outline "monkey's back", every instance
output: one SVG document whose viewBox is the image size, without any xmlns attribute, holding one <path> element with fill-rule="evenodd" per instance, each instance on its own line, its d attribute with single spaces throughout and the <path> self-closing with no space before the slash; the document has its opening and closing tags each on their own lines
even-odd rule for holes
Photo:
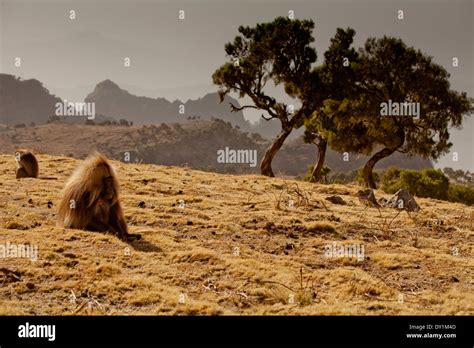
<svg viewBox="0 0 474 348">
<path fill-rule="evenodd" d="M 37 178 L 39 173 L 39 166 L 38 162 L 36 158 L 30 151 L 25 151 L 27 152 L 22 152 L 20 158 L 18 162 L 18 168 L 16 171 L 16 178 L 30 177 Z"/>
</svg>

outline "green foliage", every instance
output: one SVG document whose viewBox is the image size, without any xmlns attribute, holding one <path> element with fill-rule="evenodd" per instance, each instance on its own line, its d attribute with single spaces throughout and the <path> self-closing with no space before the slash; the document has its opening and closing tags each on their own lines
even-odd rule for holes
<svg viewBox="0 0 474 348">
<path fill-rule="evenodd" d="M 384 191 L 388 193 L 394 193 L 402 188 L 406 189 L 413 195 L 420 197 L 428 197 L 438 199 L 447 200 L 448 196 L 449 180 L 441 171 L 430 168 L 424 169 L 420 171 L 412 170 L 405 170 L 392 167 L 390 168 L 383 174 L 381 184 Z"/>
<path fill-rule="evenodd" d="M 328 177 L 328 181 L 329 183 L 338 184 L 347 184 L 358 180 L 356 180 L 358 174 L 358 170 L 351 170 L 353 171 L 345 172 L 337 172 L 331 173 Z"/>
<path fill-rule="evenodd" d="M 448 129 L 452 127 L 460 127 L 463 117 L 473 110 L 465 93 L 459 93 L 450 89 L 449 75 L 444 68 L 434 63 L 430 57 L 411 47 L 407 47 L 402 40 L 390 37 L 377 38 L 369 38 L 360 52 L 357 64 L 350 65 L 349 69 L 353 69 L 354 82 L 357 88 L 357 93 L 343 100 L 327 98 L 324 111 L 329 120 L 329 126 L 322 129 L 324 136 L 328 138 L 331 147 L 339 151 L 344 151 L 368 154 L 380 146 L 435 159 L 446 152 L 451 146 Z M 397 102 L 419 102 L 421 115 L 417 118 L 408 116 L 383 116 L 380 111 L 381 103 L 390 101 Z"/>
<path fill-rule="evenodd" d="M 313 143 L 319 138 L 321 138 L 321 131 L 334 128 L 331 119 L 324 113 L 324 101 L 329 100 L 337 100 L 341 101 L 351 96 L 356 92 L 354 80 L 355 76 L 354 71 L 350 66 L 356 64 L 358 60 L 358 53 L 351 47 L 355 33 L 354 29 L 348 28 L 345 30 L 338 28 L 335 35 L 331 40 L 330 46 L 324 54 L 325 60 L 323 64 L 315 68 L 311 73 L 309 82 L 306 87 L 304 98 L 311 105 L 310 109 L 314 111 L 304 119 L 305 131 L 303 139 L 307 143 Z M 324 138 L 328 138 L 329 134 L 325 133 Z"/>
<path fill-rule="evenodd" d="M 404 170 L 393 167 L 385 171 L 382 177 L 382 189 L 388 193 L 393 193 L 402 188 L 407 189 L 410 193 L 419 197 L 426 197 L 451 201 L 470 205 L 474 205 L 474 189 L 467 186 L 454 183 L 450 183 L 448 177 L 441 171 L 430 168 L 419 171 L 413 170 Z M 444 172 L 451 173 L 450 169 L 445 168 Z"/>
<path fill-rule="evenodd" d="M 412 155 L 418 155 L 425 158 L 436 159 L 448 151 L 452 144 L 449 140 L 449 128 L 460 127 L 464 115 L 470 116 L 469 112 L 473 110 L 470 100 L 465 93 L 459 93 L 450 89 L 449 75 L 444 68 L 432 62 L 432 58 L 411 47 L 407 47 L 402 40 L 390 37 L 377 38 L 369 38 L 359 53 L 356 63 L 347 68 L 354 71 L 347 83 L 356 87 L 356 93 L 350 93 L 343 99 L 331 97 L 324 100 L 323 118 L 319 123 L 319 131 L 328 141 L 330 147 L 339 152 L 349 152 L 369 155 L 378 150 L 378 154 L 366 165 L 370 173 L 372 164 L 396 151 Z M 419 117 L 403 116 L 384 116 L 381 112 L 381 104 L 390 101 L 401 103 L 406 101 L 419 103 Z M 440 195 L 447 195 L 446 190 Z M 368 178 L 370 185 L 370 174 Z"/>
<path fill-rule="evenodd" d="M 448 200 L 452 202 L 458 202 L 463 203 L 469 205 L 473 205 L 474 203 L 474 189 L 463 185 L 455 184 L 451 183 L 449 186 L 448 193 Z"/>
<path fill-rule="evenodd" d="M 253 27 L 239 26 L 239 35 L 235 37 L 234 41 L 226 44 L 225 50 L 230 60 L 215 71 L 212 77 L 214 84 L 219 85 L 219 95 L 222 102 L 227 94 L 233 92 L 238 93 L 240 97 L 248 96 L 253 104 L 240 106 L 231 104 L 232 111 L 240 111 L 247 108 L 263 110 L 268 114 L 262 116 L 265 120 L 278 119 L 281 125 L 281 132 L 274 140 L 272 147 L 268 148 L 261 162 L 261 173 L 270 176 L 274 176 L 271 163 L 275 155 L 293 129 L 302 127 L 304 116 L 309 112 L 307 102 L 304 96 L 310 82 L 311 65 L 317 60 L 316 50 L 310 45 L 314 40 L 312 33 L 315 23 L 311 20 L 292 20 L 285 17 L 279 17 L 270 22 L 258 24 Z M 270 80 L 276 86 L 282 84 L 287 95 L 297 99 L 301 103 L 301 107 L 297 110 L 285 103 L 268 94 L 265 87 Z"/>
<path fill-rule="evenodd" d="M 324 165 L 322 169 L 321 170 L 322 178 L 324 179 L 324 183 L 328 183 L 328 175 L 331 171 L 331 168 L 325 165 Z M 302 180 L 305 181 L 310 181 L 312 177 L 312 173 L 314 169 L 314 165 L 310 165 L 307 170 L 306 174 L 303 176 Z"/>
<path fill-rule="evenodd" d="M 317 60 L 316 50 L 309 45 L 314 41 L 312 34 L 314 22 L 310 20 L 293 20 L 283 17 L 279 17 L 271 22 L 258 24 L 254 27 L 239 26 L 239 35 L 235 37 L 234 41 L 226 44 L 225 50 L 230 60 L 215 71 L 212 77 L 214 83 L 220 87 L 221 102 L 228 93 L 235 92 L 241 97 L 248 96 L 254 104 L 241 107 L 232 106 L 234 110 L 248 108 L 265 110 L 271 118 L 277 118 L 282 122 L 282 126 L 291 130 L 302 117 L 298 116 L 293 122 L 292 117 L 298 113 L 289 113 L 287 105 L 266 94 L 264 88 L 268 81 L 272 80 L 275 85 L 283 84 L 286 93 L 291 96 L 301 98 L 304 88 L 309 81 L 310 67 Z"/>
</svg>

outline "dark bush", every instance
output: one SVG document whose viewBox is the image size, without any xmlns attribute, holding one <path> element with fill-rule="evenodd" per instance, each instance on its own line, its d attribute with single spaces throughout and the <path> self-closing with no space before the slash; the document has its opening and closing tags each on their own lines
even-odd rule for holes
<svg viewBox="0 0 474 348">
<path fill-rule="evenodd" d="M 439 170 L 428 168 L 420 171 L 414 170 L 405 170 L 392 167 L 385 171 L 382 177 L 381 184 L 381 188 L 388 193 L 394 193 L 402 188 L 406 189 L 413 195 L 420 197 L 426 197 L 438 199 L 447 200 L 448 198 L 449 179 Z"/>
<path fill-rule="evenodd" d="M 474 203 L 474 189 L 468 187 L 463 185 L 455 184 L 451 183 L 449 186 L 448 193 L 448 200 L 452 202 L 456 202 L 463 203 L 469 205 L 473 205 Z"/>
</svg>

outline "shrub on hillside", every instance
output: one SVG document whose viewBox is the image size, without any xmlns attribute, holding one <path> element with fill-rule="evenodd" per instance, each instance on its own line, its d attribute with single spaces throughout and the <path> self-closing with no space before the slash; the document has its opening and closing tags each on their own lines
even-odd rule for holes
<svg viewBox="0 0 474 348">
<path fill-rule="evenodd" d="M 119 125 L 124 126 L 128 126 L 130 125 L 128 121 L 124 119 L 120 119 L 119 121 Z"/>
<path fill-rule="evenodd" d="M 463 203 L 469 205 L 473 205 L 474 203 L 474 189 L 471 188 L 463 185 L 455 184 L 451 183 L 449 186 L 448 193 L 448 200 L 452 202 L 458 202 Z"/>
<path fill-rule="evenodd" d="M 447 200 L 448 196 L 449 180 L 441 171 L 430 168 L 424 169 L 420 171 L 414 170 L 405 170 L 392 167 L 385 171 L 381 179 L 382 189 L 388 193 L 394 193 L 402 188 L 406 189 L 413 195 L 420 197 L 428 197 L 438 199 Z"/>
<path fill-rule="evenodd" d="M 325 184 L 329 183 L 328 179 L 328 175 L 331 171 L 330 167 L 324 165 L 322 169 L 322 179 L 320 183 L 325 183 Z M 303 181 L 310 181 L 312 177 L 312 173 L 314 168 L 314 165 L 310 165 L 306 173 L 303 178 Z"/>
</svg>

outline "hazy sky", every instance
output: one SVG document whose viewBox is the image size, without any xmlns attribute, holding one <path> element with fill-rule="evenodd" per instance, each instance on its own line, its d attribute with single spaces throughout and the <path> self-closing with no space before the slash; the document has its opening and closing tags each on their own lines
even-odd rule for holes
<svg viewBox="0 0 474 348">
<path fill-rule="evenodd" d="M 446 68 L 451 75 L 452 87 L 474 96 L 474 8 L 472 0 L 459 0 L 365 1 L 361 0 L 309 1 L 204 1 L 200 0 L 190 1 L 44 1 L 0 0 L 0 72 L 41 80 L 51 92 L 70 101 L 80 101 L 92 90 L 96 83 L 108 78 L 135 94 L 181 100 L 194 99 L 217 89 L 212 83 L 211 76 L 214 70 L 226 61 L 224 45 L 233 39 L 239 25 L 251 25 L 287 15 L 289 10 L 293 10 L 297 19 L 310 18 L 315 21 L 315 44 L 320 62 L 337 27 L 353 27 L 356 31 L 355 47 L 361 46 L 367 37 L 388 35 L 402 38 L 408 45 L 413 46 L 434 57 L 434 61 Z M 452 136 L 455 145 L 451 150 L 459 152 L 459 163 L 452 162 L 452 153 L 442 161 L 441 166 L 463 167 L 474 171 L 473 148 L 474 122 L 471 118 L 462 131 L 453 131 Z M 131 57 L 131 67 L 124 67 L 123 57 Z M 452 67 L 452 57 L 459 57 L 459 68 Z M 14 57 L 21 57 L 21 67 L 14 67 Z M 404 10 L 404 20 L 399 20 L 396 14 L 399 9 Z M 254 121 L 260 114 L 246 113 L 247 118 Z M 76 10 L 76 20 L 69 19 L 70 10 Z M 185 11 L 185 20 L 178 19 L 180 9 Z M 279 96 L 283 95 L 281 89 L 274 92 Z"/>
</svg>

